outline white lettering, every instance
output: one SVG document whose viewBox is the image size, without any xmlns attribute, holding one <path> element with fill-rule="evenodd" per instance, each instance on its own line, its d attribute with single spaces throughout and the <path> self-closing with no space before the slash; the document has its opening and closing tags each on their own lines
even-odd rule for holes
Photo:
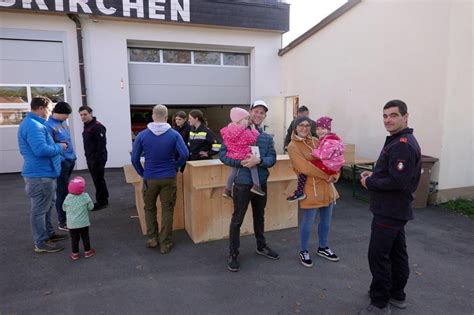
<svg viewBox="0 0 474 315">
<path fill-rule="evenodd" d="M 99 11 L 107 15 L 111 15 L 115 13 L 116 11 L 116 9 L 112 7 L 110 8 L 106 8 L 104 4 L 104 0 L 96 0 L 97 8 L 98 6 Z"/>
<path fill-rule="evenodd" d="M 46 5 L 43 0 L 35 0 L 40 10 L 49 10 L 47 6 Z M 34 0 L 23 0 L 22 2 L 23 8 L 26 8 L 31 9 L 32 7 L 32 1 Z"/>
<path fill-rule="evenodd" d="M 62 0 L 55 0 L 55 10 L 58 11 L 64 11 L 64 4 Z"/>
<path fill-rule="evenodd" d="M 150 0 L 148 1 L 149 11 L 149 18 L 152 19 L 157 19 L 164 20 L 166 15 L 157 13 L 157 11 L 159 11 L 164 12 L 165 8 L 164 5 L 159 5 L 156 3 L 165 3 L 165 0 Z"/>
<path fill-rule="evenodd" d="M 133 9 L 137 11 L 137 17 L 139 18 L 143 18 L 144 16 L 144 11 L 143 0 L 138 0 L 135 2 L 130 2 L 130 0 L 123 0 L 123 15 L 129 17 L 131 16 L 131 10 Z"/>
<path fill-rule="evenodd" d="M 78 12 L 77 4 L 78 5 L 79 5 L 84 12 L 85 13 L 93 14 L 90 8 L 87 3 L 89 1 L 87 0 L 69 0 L 69 5 L 71 13 L 72 12 Z"/>
<path fill-rule="evenodd" d="M 16 1 L 17 0 L 0 0 L 0 7 L 9 7 L 14 5 Z"/>
<path fill-rule="evenodd" d="M 176 21 L 178 21 L 178 12 L 184 22 L 190 22 L 190 9 L 189 0 L 183 0 L 183 6 L 181 7 L 178 0 L 171 0 L 171 20 Z"/>
</svg>

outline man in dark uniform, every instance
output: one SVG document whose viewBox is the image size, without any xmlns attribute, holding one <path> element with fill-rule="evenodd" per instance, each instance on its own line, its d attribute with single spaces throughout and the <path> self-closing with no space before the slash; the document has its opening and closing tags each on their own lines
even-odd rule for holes
<svg viewBox="0 0 474 315">
<path fill-rule="evenodd" d="M 371 301 L 370 305 L 358 314 L 390 314 L 390 305 L 399 308 L 406 308 L 404 289 L 409 276 L 409 268 L 404 227 L 408 220 L 414 219 L 411 203 L 421 175 L 421 151 L 412 129 L 407 127 L 408 116 L 406 104 L 399 100 L 391 100 L 384 106 L 383 117 L 385 128 L 391 134 L 386 139 L 384 146 L 375 166 L 373 172 L 366 171 L 361 174 L 361 184 L 371 192 L 370 209 L 373 213 L 371 236 L 368 253 L 369 266 L 373 277 L 369 293 Z"/>
<path fill-rule="evenodd" d="M 92 109 L 88 106 L 80 106 L 79 111 L 81 119 L 84 124 L 84 129 L 82 134 L 87 165 L 96 189 L 96 202 L 93 211 L 101 210 L 108 206 L 109 193 L 107 187 L 104 177 L 105 165 L 107 161 L 106 136 L 106 129 L 96 118 L 92 116 Z"/>
</svg>

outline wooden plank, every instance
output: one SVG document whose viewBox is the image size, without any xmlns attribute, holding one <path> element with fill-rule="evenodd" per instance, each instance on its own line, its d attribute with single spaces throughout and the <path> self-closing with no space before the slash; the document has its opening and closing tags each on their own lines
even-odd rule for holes
<svg viewBox="0 0 474 315">
<path fill-rule="evenodd" d="M 210 160 L 208 164 L 204 161 L 198 161 L 188 162 L 183 178 L 184 182 L 184 206 L 185 228 L 194 243 L 198 243 L 221 239 L 229 237 L 229 226 L 233 210 L 233 202 L 223 197 L 223 190 L 230 168 L 215 160 Z M 269 197 L 265 211 L 265 231 L 288 228 L 297 226 L 297 204 L 287 202 L 286 198 L 296 186 L 296 176 L 287 155 L 277 156 L 277 164 L 270 171 L 270 176 L 267 184 Z M 249 207 L 240 231 L 242 235 L 253 233 L 253 226 L 251 205 Z"/>
</svg>

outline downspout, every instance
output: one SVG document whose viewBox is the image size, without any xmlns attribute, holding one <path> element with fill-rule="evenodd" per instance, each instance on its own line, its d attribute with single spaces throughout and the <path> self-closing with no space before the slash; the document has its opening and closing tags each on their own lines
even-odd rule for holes
<svg viewBox="0 0 474 315">
<path fill-rule="evenodd" d="M 79 62 L 80 82 L 81 89 L 82 105 L 87 105 L 86 83 L 85 79 L 84 62 L 83 50 L 82 39 L 83 39 L 82 34 L 82 28 L 80 20 L 78 15 L 76 14 L 67 14 L 68 18 L 75 22 L 76 26 L 76 32 L 78 51 Z"/>
</svg>

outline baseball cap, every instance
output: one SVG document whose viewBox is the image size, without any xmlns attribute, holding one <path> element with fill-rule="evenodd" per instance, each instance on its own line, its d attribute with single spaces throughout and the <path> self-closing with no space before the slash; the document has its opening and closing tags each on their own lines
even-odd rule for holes
<svg viewBox="0 0 474 315">
<path fill-rule="evenodd" d="M 267 112 L 269 108 L 268 107 L 266 103 L 262 100 L 258 100 L 254 102 L 253 102 L 251 106 L 250 105 L 250 110 L 251 110 L 256 107 L 260 106 L 264 107 L 265 111 Z"/>
</svg>

